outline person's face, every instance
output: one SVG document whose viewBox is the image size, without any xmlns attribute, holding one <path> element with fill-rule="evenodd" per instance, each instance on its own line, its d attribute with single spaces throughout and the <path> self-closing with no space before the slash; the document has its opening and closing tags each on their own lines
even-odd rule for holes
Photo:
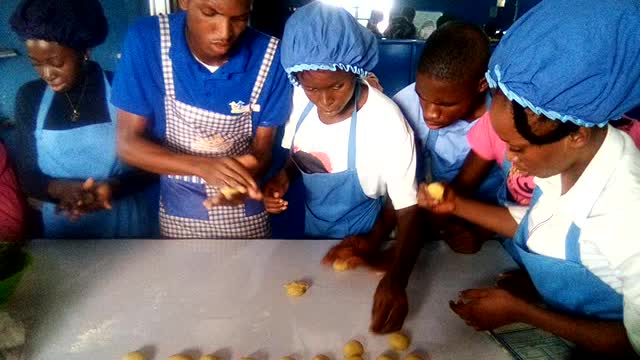
<svg viewBox="0 0 640 360">
<path fill-rule="evenodd" d="M 65 92 L 71 89 L 77 82 L 82 70 L 84 54 L 74 49 L 63 46 L 56 42 L 52 42 L 43 40 L 29 39 L 25 43 L 28 55 L 34 68 L 42 79 L 46 82 L 51 89 L 56 92 Z"/>
<path fill-rule="evenodd" d="M 490 114 L 492 126 L 497 134 L 506 144 L 507 150 L 506 157 L 521 174 L 545 178 L 559 174 L 569 169 L 575 160 L 575 148 L 580 146 L 581 142 L 581 134 L 571 135 L 553 143 L 542 145 L 535 145 L 531 144 L 519 134 L 515 126 L 512 103 L 499 90 L 493 98 Z M 530 121 L 537 116 L 531 111 L 524 109 Z"/>
<path fill-rule="evenodd" d="M 354 94 L 356 83 L 356 77 L 354 74 L 342 71 L 333 71 L 319 70 L 317 71 L 304 71 L 297 74 L 297 78 L 305 93 L 311 102 L 317 107 L 319 115 L 323 118 L 338 118 L 350 112 L 351 109 L 350 102 Z"/>
<path fill-rule="evenodd" d="M 251 0 L 180 0 L 180 7 L 187 12 L 187 37 L 190 48 L 199 59 L 206 63 L 213 63 L 226 57 L 235 43 L 247 27 L 251 8 Z"/>
<path fill-rule="evenodd" d="M 483 101 L 483 94 L 487 87 L 485 81 L 463 81 L 457 82 L 438 79 L 428 74 L 419 72 L 416 77 L 416 92 L 419 98 L 423 113 L 424 120 L 429 128 L 434 129 L 444 128 L 461 119 L 467 119 L 473 116 L 475 109 L 478 105 L 478 101 Z"/>
</svg>

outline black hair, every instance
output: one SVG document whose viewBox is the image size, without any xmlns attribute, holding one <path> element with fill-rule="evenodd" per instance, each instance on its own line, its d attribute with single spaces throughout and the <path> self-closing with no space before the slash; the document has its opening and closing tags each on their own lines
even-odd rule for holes
<svg viewBox="0 0 640 360">
<path fill-rule="evenodd" d="M 404 7 L 401 12 L 401 16 L 405 17 L 410 21 L 412 22 L 415 18 L 416 14 L 416 10 L 414 8 L 410 7 Z"/>
<path fill-rule="evenodd" d="M 524 107 L 515 101 L 511 101 L 513 110 L 514 121 L 516 129 L 521 136 L 531 144 L 536 145 L 547 145 L 561 140 L 567 136 L 578 131 L 581 127 L 571 122 L 565 122 L 552 120 L 542 115 L 538 115 L 535 120 L 529 120 Z"/>
<path fill-rule="evenodd" d="M 83 52 L 104 42 L 108 33 L 108 24 L 99 0 L 23 0 L 15 10 L 10 19 L 10 23 L 14 32 L 23 40 L 34 39 L 57 42 L 63 46 Z"/>
<path fill-rule="evenodd" d="M 490 56 L 490 41 L 482 29 L 474 25 L 460 22 L 450 22 L 435 30 L 426 41 L 425 46 L 419 61 L 418 72 L 429 75 L 441 80 L 460 82 L 471 80 L 475 81 L 483 78 L 487 68 Z"/>
</svg>

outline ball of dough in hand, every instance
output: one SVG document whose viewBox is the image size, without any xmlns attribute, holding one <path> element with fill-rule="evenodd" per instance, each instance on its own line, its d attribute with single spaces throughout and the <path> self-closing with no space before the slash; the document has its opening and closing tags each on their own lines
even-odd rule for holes
<svg viewBox="0 0 640 360">
<path fill-rule="evenodd" d="M 305 294 L 309 286 L 307 283 L 300 281 L 294 281 L 285 285 L 286 291 L 288 296 L 291 297 L 299 297 Z"/>
<path fill-rule="evenodd" d="M 145 356 L 142 353 L 138 352 L 133 352 L 129 353 L 122 358 L 122 360 L 145 360 Z"/>
<path fill-rule="evenodd" d="M 192 360 L 191 356 L 183 355 L 177 354 L 179 355 L 174 355 L 168 358 L 170 359 L 167 360 Z"/>
<path fill-rule="evenodd" d="M 346 358 L 350 358 L 356 356 L 360 356 L 364 353 L 364 349 L 362 344 L 358 341 L 354 340 L 350 341 L 344 345 L 343 349 L 344 357 Z"/>
<path fill-rule="evenodd" d="M 413 353 L 408 355 L 405 357 L 405 360 L 423 360 L 422 357 L 417 354 Z"/>
<path fill-rule="evenodd" d="M 233 197 L 234 196 L 240 193 L 246 193 L 246 191 L 244 188 L 224 187 L 220 189 L 220 193 L 228 200 L 232 199 Z"/>
<path fill-rule="evenodd" d="M 442 183 L 434 182 L 436 183 L 431 183 L 427 186 L 427 190 L 429 194 L 434 200 L 438 201 L 442 201 L 445 189 L 445 188 Z"/>
<path fill-rule="evenodd" d="M 348 270 L 348 266 L 347 262 L 339 259 L 336 259 L 333 263 L 333 267 L 334 271 L 338 272 L 342 272 Z"/>
<path fill-rule="evenodd" d="M 390 335 L 389 340 L 389 345 L 390 345 L 392 349 L 399 351 L 403 351 L 407 349 L 410 344 L 410 340 L 405 334 L 398 332 Z"/>
</svg>

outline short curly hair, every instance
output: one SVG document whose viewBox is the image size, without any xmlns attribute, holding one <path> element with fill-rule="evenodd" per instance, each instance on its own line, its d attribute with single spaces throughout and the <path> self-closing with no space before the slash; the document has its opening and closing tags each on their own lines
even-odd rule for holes
<svg viewBox="0 0 640 360">
<path fill-rule="evenodd" d="M 23 40 L 35 39 L 49 41 L 55 41 L 63 46 L 82 51 L 98 46 L 104 42 L 108 33 L 108 23 L 99 0 L 23 0 L 15 10 L 10 19 L 10 23 L 13 30 Z"/>
</svg>

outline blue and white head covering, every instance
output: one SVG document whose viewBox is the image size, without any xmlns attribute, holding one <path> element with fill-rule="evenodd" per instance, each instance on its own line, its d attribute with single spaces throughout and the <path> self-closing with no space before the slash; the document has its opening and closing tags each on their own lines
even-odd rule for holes
<svg viewBox="0 0 640 360">
<path fill-rule="evenodd" d="M 323 70 L 336 71 L 341 70 L 364 76 L 375 67 L 378 61 L 378 46 L 376 36 L 363 26 L 348 12 L 344 9 L 318 1 L 315 1 L 298 9 L 287 21 L 281 45 L 281 62 L 291 81 L 294 85 L 299 85 L 294 73 L 309 70 Z"/>
<path fill-rule="evenodd" d="M 543 0 L 515 23 L 500 42 L 491 59 L 486 77 L 492 88 L 499 87 L 508 98 L 533 111 L 554 120 L 567 121 L 586 127 L 596 126 L 603 127 L 611 120 L 617 120 L 625 113 L 640 103 L 640 0 Z"/>
</svg>

